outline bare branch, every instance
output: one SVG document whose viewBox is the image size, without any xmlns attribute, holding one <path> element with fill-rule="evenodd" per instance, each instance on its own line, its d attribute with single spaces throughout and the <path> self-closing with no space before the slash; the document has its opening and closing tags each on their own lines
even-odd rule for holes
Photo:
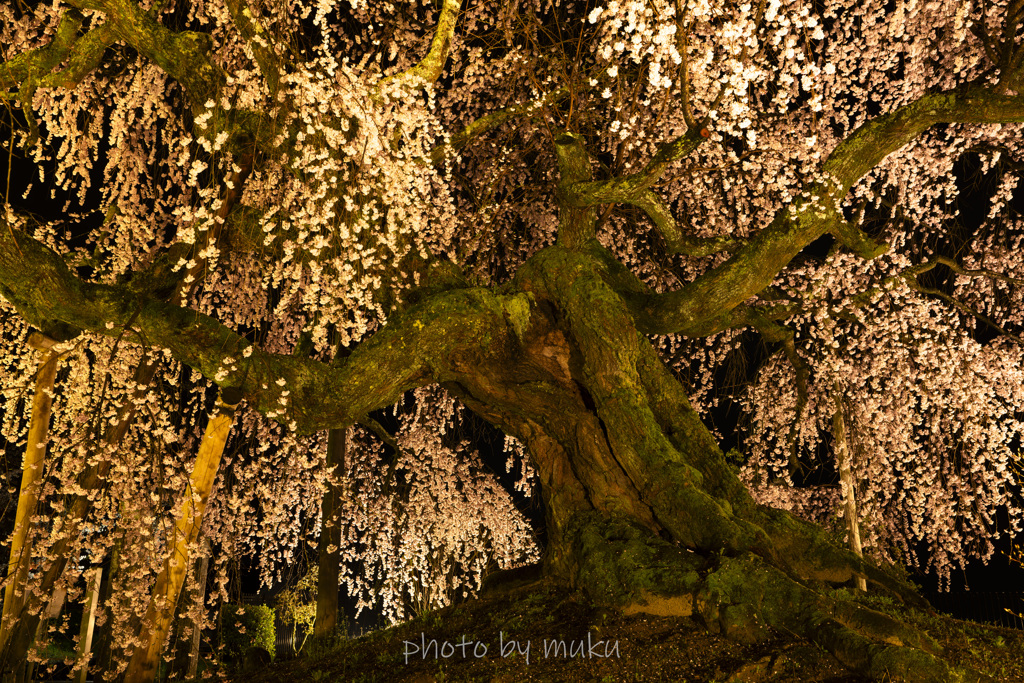
<svg viewBox="0 0 1024 683">
<path fill-rule="evenodd" d="M 926 264 L 918 268 L 925 268 L 916 272 L 917 275 L 932 269 L 937 265 L 943 265 L 958 274 L 967 277 L 984 277 L 1009 283 L 1024 286 L 1024 279 L 1010 277 L 1002 273 L 988 269 L 966 269 L 953 259 L 942 256 L 935 256 Z"/>
<path fill-rule="evenodd" d="M 939 265 L 943 265 L 959 275 L 967 277 L 983 277 L 1024 286 L 1024 279 L 1013 278 L 989 269 L 966 269 L 954 260 L 943 256 L 938 256 L 925 263 L 908 269 L 900 276 L 910 288 L 920 293 L 935 296 L 944 301 L 966 315 L 973 317 L 997 331 L 1002 335 L 1014 341 L 1019 344 L 1024 345 L 1024 339 L 1017 335 L 1011 333 L 989 317 L 971 308 L 961 301 L 940 290 L 921 285 L 917 280 L 918 276 L 933 269 Z"/>
<path fill-rule="evenodd" d="M 568 88 L 563 87 L 545 95 L 538 100 L 524 104 L 515 105 L 497 110 L 475 120 L 453 136 L 447 144 L 438 146 L 431 150 L 430 157 L 431 163 L 435 165 L 440 164 L 454 153 L 466 147 L 470 141 L 480 136 L 510 120 L 523 116 L 528 116 L 543 107 L 559 102 L 569 96 Z"/>
</svg>

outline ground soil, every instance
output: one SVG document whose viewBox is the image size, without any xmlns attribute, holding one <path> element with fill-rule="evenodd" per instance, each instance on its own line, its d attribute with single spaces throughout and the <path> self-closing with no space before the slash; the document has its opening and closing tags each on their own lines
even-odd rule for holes
<svg viewBox="0 0 1024 683">
<path fill-rule="evenodd" d="M 543 581 L 517 582 L 494 588 L 476 599 L 423 615 L 407 623 L 349 640 L 307 645 L 307 652 L 291 661 L 280 659 L 269 667 L 235 676 L 240 683 L 276 683 L 280 681 L 420 683 L 466 681 L 486 683 L 518 683 L 529 681 L 618 683 L 637 681 L 693 682 L 852 683 L 867 680 L 849 673 L 827 653 L 809 643 L 779 632 L 757 646 L 744 646 L 711 634 L 695 619 L 624 615 L 595 607 L 579 594 Z M 947 661 L 983 672 L 1000 681 L 1024 681 L 1024 632 L 959 621 L 934 613 L 908 612 L 883 598 L 849 592 L 849 599 L 868 602 L 873 608 L 893 613 L 932 634 L 945 648 Z M 566 650 L 554 650 L 563 640 Z"/>
</svg>

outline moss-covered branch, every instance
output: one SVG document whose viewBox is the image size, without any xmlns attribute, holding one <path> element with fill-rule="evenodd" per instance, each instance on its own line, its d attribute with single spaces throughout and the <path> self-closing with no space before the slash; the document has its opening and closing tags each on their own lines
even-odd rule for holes
<svg viewBox="0 0 1024 683">
<path fill-rule="evenodd" d="M 418 63 L 407 70 L 381 80 L 381 86 L 396 86 L 414 89 L 419 89 L 436 82 L 440 76 L 449 53 L 451 43 L 461 6 L 461 0 L 444 0 L 433 39 L 427 55 Z"/>
<path fill-rule="evenodd" d="M 652 220 L 665 241 L 669 252 L 698 256 L 703 256 L 736 249 L 743 244 L 742 240 L 728 237 L 700 238 L 684 234 L 680 229 L 668 206 L 651 188 L 659 181 L 671 163 L 693 151 L 704 140 L 700 134 L 691 131 L 663 147 L 639 173 L 598 181 L 590 181 L 589 159 L 579 139 L 571 135 L 565 135 L 556 140 L 561 176 L 559 199 L 565 213 L 582 213 L 589 208 L 601 204 L 626 203 L 642 209 Z M 575 243 L 581 243 L 592 236 L 585 231 L 575 236 Z M 577 230 L 563 220 L 560 235 L 568 229 Z"/>
<path fill-rule="evenodd" d="M 734 251 L 746 242 L 742 239 L 725 236 L 702 238 L 684 234 L 680 229 L 669 207 L 653 190 L 645 190 L 637 196 L 623 201 L 644 210 L 654 223 L 656 228 L 663 238 L 670 253 L 678 253 L 696 257 L 701 257 L 725 251 Z"/>
<path fill-rule="evenodd" d="M 208 35 L 191 31 L 175 32 L 162 25 L 133 0 L 70 0 L 72 4 L 84 9 L 98 9 L 105 13 L 118 38 L 131 46 L 181 84 L 193 108 L 202 107 L 208 100 L 215 99 L 226 81 L 224 71 L 211 60 L 212 43 Z"/>
<path fill-rule="evenodd" d="M 181 85 L 194 113 L 201 114 L 205 112 L 207 102 L 218 102 L 220 93 L 227 83 L 226 72 L 212 60 L 212 43 L 208 34 L 190 31 L 176 32 L 162 25 L 153 14 L 144 10 L 133 0 L 67 0 L 71 4 L 81 9 L 94 9 L 104 12 L 113 37 L 132 47 L 144 58 L 155 64 Z M 252 143 L 263 152 L 273 152 L 278 129 L 263 112 L 239 109 L 222 116 L 216 113 L 205 128 L 196 133 L 213 140 L 222 130 L 229 132 L 228 147 L 251 152 Z"/>
<path fill-rule="evenodd" d="M 691 130 L 660 148 L 653 158 L 637 173 L 604 180 L 578 184 L 574 187 L 570 200 L 581 206 L 614 203 L 634 203 L 661 179 L 671 163 L 688 155 L 704 142 L 704 138 L 697 130 Z"/>
<path fill-rule="evenodd" d="M 557 240 L 559 245 L 574 249 L 581 249 L 596 237 L 596 214 L 591 205 L 579 203 L 575 200 L 578 186 L 591 180 L 592 176 L 589 156 L 579 136 L 566 132 L 555 139 L 555 149 L 558 162 L 559 178 L 556 195 L 559 205 L 559 224 Z"/>
<path fill-rule="evenodd" d="M 648 210 L 644 205 L 651 202 L 648 190 L 659 181 L 671 163 L 687 155 L 699 146 L 703 140 L 702 136 L 694 131 L 690 131 L 672 142 L 662 147 L 642 170 L 637 173 L 599 181 L 590 181 L 589 176 L 577 178 L 563 189 L 564 201 L 571 206 L 580 208 L 609 203 L 627 203 L 636 205 Z"/>
<path fill-rule="evenodd" d="M 842 244 L 855 254 L 866 260 L 872 260 L 885 253 L 889 250 L 889 244 L 882 242 L 876 242 L 860 229 L 855 223 L 839 220 L 835 223 L 832 233 Z"/>
<path fill-rule="evenodd" d="M 70 10 L 63 15 L 52 40 L 45 46 L 16 55 L 0 65 L 0 92 L 20 87 L 32 77 L 38 78 L 49 74 L 68 57 L 79 38 L 78 34 L 83 22 L 83 15 L 78 10 Z"/>
<path fill-rule="evenodd" d="M 971 87 L 951 91 L 925 94 L 916 101 L 866 123 L 856 130 L 832 152 L 823 167 L 824 172 L 838 181 L 840 197 L 887 156 L 912 141 L 931 126 L 942 123 L 998 124 L 1024 121 L 1024 95 L 1003 95 L 981 88 Z"/>
<path fill-rule="evenodd" d="M 349 425 L 372 410 L 394 404 L 406 390 L 429 383 L 454 381 L 482 364 L 501 364 L 529 319 L 530 301 L 525 295 L 497 295 L 485 289 L 460 289 L 431 296 L 388 323 L 341 364 L 330 365 L 306 358 L 266 353 L 212 317 L 156 299 L 146 298 L 129 286 L 86 283 L 75 276 L 56 252 L 0 220 L 0 291 L 30 323 L 56 321 L 98 334 L 117 335 L 129 325 L 150 345 L 169 350 L 174 357 L 223 387 L 239 387 L 252 407 L 302 433 Z"/>
<path fill-rule="evenodd" d="M 826 232 L 845 233 L 845 220 L 836 207 L 852 186 L 886 157 L 910 142 L 930 127 L 939 123 L 1006 123 L 1024 121 L 1024 96 L 1007 96 L 976 88 L 926 94 L 914 102 L 864 124 L 838 146 L 825 162 L 823 169 L 831 183 L 815 183 L 775 216 L 772 222 L 727 261 L 678 291 L 648 297 L 633 308 L 640 329 L 647 333 L 660 334 L 676 332 L 686 334 L 702 329 L 708 320 L 717 318 L 769 286 L 777 274 L 806 246 Z"/>
</svg>

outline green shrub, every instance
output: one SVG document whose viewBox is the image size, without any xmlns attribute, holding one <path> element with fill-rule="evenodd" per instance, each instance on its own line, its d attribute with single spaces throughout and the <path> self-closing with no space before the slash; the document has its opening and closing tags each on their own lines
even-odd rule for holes
<svg viewBox="0 0 1024 683">
<path fill-rule="evenodd" d="M 301 652 L 309 636 L 313 633 L 316 617 L 317 595 L 317 571 L 315 567 L 306 573 L 296 586 L 281 592 L 275 600 L 275 608 L 283 624 L 291 627 L 293 646 L 296 654 Z M 303 636 L 301 643 L 296 638 L 300 628 Z"/>
<path fill-rule="evenodd" d="M 263 605 L 245 605 L 225 604 L 222 608 L 222 631 L 221 636 L 224 656 L 235 662 L 241 662 L 245 653 L 251 648 L 256 647 L 263 648 L 274 657 L 276 637 L 274 608 Z"/>
</svg>

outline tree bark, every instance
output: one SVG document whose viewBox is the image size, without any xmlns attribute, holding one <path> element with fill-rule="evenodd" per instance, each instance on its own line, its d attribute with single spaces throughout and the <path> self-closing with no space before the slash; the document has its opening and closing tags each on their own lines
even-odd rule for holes
<svg viewBox="0 0 1024 683">
<path fill-rule="evenodd" d="M 544 571 L 585 591 L 595 602 L 631 612 L 697 617 L 712 631 L 743 642 L 762 641 L 772 628 L 798 634 L 822 646 L 853 670 L 868 676 L 897 675 L 909 680 L 945 680 L 951 674 L 935 641 L 894 619 L 834 597 L 834 590 L 853 579 L 868 581 L 888 595 L 919 607 L 925 605 L 912 588 L 855 554 L 831 544 L 820 527 L 755 503 L 690 405 L 681 385 L 635 325 L 625 301 L 614 291 L 603 248 L 594 241 L 582 250 L 552 247 L 532 258 L 519 272 L 513 284 L 531 297 L 530 321 L 502 364 L 476 367 L 446 386 L 470 407 L 527 445 L 540 478 L 548 531 Z"/>
<path fill-rule="evenodd" d="M 670 331 L 711 328 L 763 285 L 764 264 L 751 265 L 764 250 L 778 270 L 812 237 L 829 228 L 827 217 L 817 216 L 810 227 L 791 226 L 783 216 L 774 242 L 771 227 L 723 266 L 722 280 L 711 274 L 684 288 L 682 298 L 654 296 L 592 236 L 593 211 L 577 210 L 564 214 L 573 224 L 571 237 L 530 257 L 506 286 L 493 289 L 464 287 L 432 292 L 396 316 L 337 365 L 264 352 L 218 321 L 194 311 L 139 297 L 119 286 L 82 284 L 53 252 L 16 230 L 0 230 L 0 267 L 20 253 L 22 263 L 46 276 L 31 281 L 11 275 L 4 283 L 22 313 L 108 334 L 106 321 L 135 327 L 154 344 L 171 350 L 175 357 L 225 386 L 240 388 L 251 408 L 267 413 L 281 406 L 272 379 L 284 378 L 293 398 L 282 418 L 298 433 L 344 428 L 371 410 L 393 404 L 407 389 L 441 383 L 472 409 L 527 445 L 539 477 L 547 521 L 546 573 L 584 590 L 595 602 L 633 612 L 696 616 L 711 630 L 742 641 L 758 641 L 772 628 L 800 635 L 820 645 L 858 673 L 879 677 L 886 674 L 913 680 L 945 680 L 953 675 L 932 639 L 887 616 L 836 598 L 833 588 L 860 577 L 880 591 L 919 607 L 926 605 L 911 587 L 852 552 L 831 543 L 820 528 L 781 511 L 756 505 L 691 406 L 679 381 L 662 362 L 644 334 L 652 332 L 649 305 L 680 307 L 664 320 Z M 560 138 L 560 156 L 569 159 L 578 145 Z M 251 354 L 223 374 L 224 357 Z M 710 300 L 697 296 L 713 280 Z"/>
<path fill-rule="evenodd" d="M 286 379 L 295 397 L 285 417 L 299 433 L 325 428 L 344 428 L 369 410 L 392 404 L 407 389 L 440 382 L 475 411 L 527 445 L 540 479 L 548 531 L 544 562 L 547 573 L 582 589 L 596 602 L 634 612 L 696 616 L 711 630 L 739 640 L 756 641 L 772 628 L 804 636 L 837 656 L 848 667 L 868 676 L 902 675 L 909 680 L 943 680 L 952 675 L 933 640 L 886 616 L 834 598 L 832 588 L 861 577 L 886 594 L 925 607 L 912 588 L 853 553 L 832 544 L 820 528 L 783 512 L 755 504 L 689 403 L 682 386 L 638 327 L 634 297 L 644 287 L 595 239 L 585 239 L 587 214 L 579 214 L 575 240 L 539 251 L 522 266 L 511 283 L 497 291 L 471 287 L 435 292 L 392 319 L 337 366 L 256 350 L 221 382 L 240 387 L 252 407 L 263 412 L 279 406 L 276 394 L 261 388 L 269 373 Z M 213 377 L 227 353 L 235 357 L 249 344 L 217 321 L 183 309 L 145 304 L 133 322 L 156 344 L 170 348 L 181 359 Z M 118 319 L 128 308 L 107 289 L 85 287 L 24 235 L 18 239 L 27 262 L 37 259 L 55 293 L 75 287 L 62 301 L 60 320 L 83 327 L 102 308 Z M 88 315 L 80 316 L 66 302 L 77 295 L 89 305 Z M 0 230 L 0 258 L 6 237 Z"/>
<path fill-rule="evenodd" d="M 49 323 L 113 335 L 128 327 L 204 375 L 243 392 L 250 407 L 267 414 L 280 408 L 276 379 L 284 379 L 294 400 L 279 419 L 297 433 L 343 429 L 371 410 L 393 404 L 410 388 L 439 382 L 490 421 L 525 443 L 540 477 L 548 529 L 545 570 L 589 593 L 595 601 L 630 611 L 695 615 L 711 630 L 742 640 L 758 640 L 768 627 L 804 635 L 862 674 L 904 676 L 912 680 L 945 680 L 952 677 L 932 641 L 887 617 L 834 599 L 831 588 L 854 579 L 911 603 L 921 604 L 914 591 L 857 554 L 831 544 L 818 527 L 755 504 L 644 334 L 701 334 L 735 324 L 745 301 L 764 290 L 798 252 L 827 232 L 867 259 L 884 249 L 855 230 L 835 207 L 855 183 L 890 154 L 939 123 L 1001 123 L 1024 120 L 1024 99 L 974 85 L 928 94 L 865 123 L 835 147 L 822 167 L 822 180 L 808 186 L 749 240 L 734 244 L 686 240 L 652 188 L 670 165 L 701 143 L 697 128 L 666 146 L 636 175 L 595 181 L 580 137 L 565 133 L 555 140 L 560 176 L 555 193 L 561 213 L 557 244 L 532 256 L 508 286 L 492 289 L 457 286 L 426 292 L 336 366 L 263 352 L 221 322 L 172 302 L 125 285 L 82 282 L 55 251 L 0 221 L 0 286 L 24 319 L 45 329 Z M 3 90 L 25 85 L 36 72 L 50 79 L 39 85 L 71 87 L 99 62 L 106 45 L 119 40 L 176 80 L 197 116 L 227 83 L 227 73 L 213 60 L 209 36 L 173 30 L 132 1 L 90 0 L 74 4 L 102 11 L 105 23 L 78 37 L 82 15 L 68 12 L 49 45 L 12 58 L 0 75 Z M 678 290 L 654 294 L 594 239 L 597 205 L 624 202 L 647 210 L 671 248 L 696 253 L 729 248 L 730 258 Z M 255 148 L 269 157 L 285 154 L 295 131 L 281 131 L 266 111 L 219 111 L 202 135 L 228 134 L 228 150 Z M 399 77 L 419 85 L 438 78 L 460 5 L 448 0 L 428 58 Z M 26 653 L 36 624 L 29 608 L 4 647 L 8 663 Z M 174 605 L 184 565 L 168 564 L 153 596 Z M 44 569 L 44 591 L 62 573 L 75 533 L 52 545 L 56 560 Z M 159 628 L 150 636 L 132 671 L 150 671 L 162 641 Z M 259 47 L 255 58 L 272 92 L 279 83 L 274 54 Z M 237 1 L 228 5 L 247 40 L 262 30 Z M 90 510 L 87 496 L 76 498 L 66 527 L 76 532 Z M 103 465 L 84 476 L 83 489 L 95 490 L 107 475 Z M 149 622 L 166 620 L 166 607 L 153 604 Z M 246 357 L 222 374 L 225 357 Z M 219 217 L 224 220 L 232 202 L 223 203 Z"/>
</svg>

